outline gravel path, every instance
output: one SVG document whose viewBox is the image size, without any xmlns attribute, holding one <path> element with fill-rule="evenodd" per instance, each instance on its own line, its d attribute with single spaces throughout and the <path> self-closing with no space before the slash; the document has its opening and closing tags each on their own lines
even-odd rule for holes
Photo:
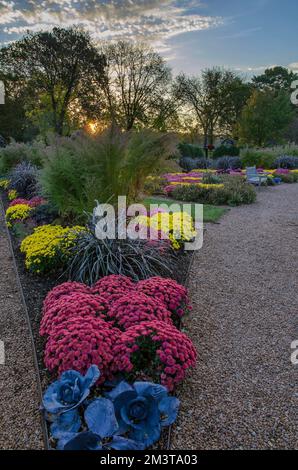
<svg viewBox="0 0 298 470">
<path fill-rule="evenodd" d="M 23 306 L 17 286 L 13 262 L 7 238 L 2 208 L 0 203 L 0 340 L 4 342 L 5 348 L 5 365 L 0 364 L 0 449 L 43 449 L 43 436 L 39 411 L 39 398 L 33 356 L 31 340 Z"/>
<path fill-rule="evenodd" d="M 203 248 L 196 254 L 190 277 L 190 286 L 194 309 L 184 326 L 199 350 L 197 367 L 179 390 L 182 406 L 179 420 L 172 434 L 172 449 L 276 449 L 298 448 L 298 412 L 297 367 L 290 362 L 291 342 L 298 339 L 297 317 L 298 297 L 298 184 L 286 185 L 260 190 L 256 204 L 231 209 L 218 225 L 208 225 Z"/>
</svg>

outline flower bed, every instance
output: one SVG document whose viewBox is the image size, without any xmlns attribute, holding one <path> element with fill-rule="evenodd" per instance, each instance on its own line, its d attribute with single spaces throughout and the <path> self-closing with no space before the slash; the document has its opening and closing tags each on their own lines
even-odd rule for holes
<svg viewBox="0 0 298 470">
<path fill-rule="evenodd" d="M 133 373 L 135 378 L 146 370 L 146 375 L 160 381 L 171 390 L 184 378 L 186 370 L 195 364 L 195 352 L 190 340 L 174 326 L 173 320 L 177 315 L 181 316 L 189 310 L 186 289 L 169 279 L 154 278 L 135 283 L 122 276 L 111 276 L 111 281 L 108 276 L 101 281 L 103 285 L 113 285 L 109 296 L 101 297 L 100 280 L 92 289 L 78 283 L 65 283 L 54 288 L 47 296 L 44 303 L 40 334 L 48 336 L 45 352 L 45 364 L 50 371 L 61 373 L 69 368 L 84 373 L 91 364 L 100 364 L 95 361 L 96 353 L 101 357 L 101 348 L 108 347 L 109 371 L 102 372 L 105 377 L 110 377 L 119 372 Z M 125 293 L 118 291 L 119 296 L 115 297 L 115 286 L 121 286 Z M 171 359 L 165 357 L 171 353 Z M 112 341 L 108 339 L 110 334 Z"/>
</svg>

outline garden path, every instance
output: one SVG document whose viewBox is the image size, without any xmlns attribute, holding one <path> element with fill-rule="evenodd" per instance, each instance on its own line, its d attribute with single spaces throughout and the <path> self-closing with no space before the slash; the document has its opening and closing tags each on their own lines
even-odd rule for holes
<svg viewBox="0 0 298 470">
<path fill-rule="evenodd" d="M 43 435 L 39 410 L 40 404 L 36 374 L 33 357 L 32 343 L 23 305 L 17 283 L 15 270 L 5 227 L 2 205 L 0 203 L 0 341 L 4 341 L 5 353 L 5 364 L 0 363 L 0 449 L 43 449 Z"/>
<path fill-rule="evenodd" d="M 208 225 L 203 248 L 196 255 L 190 275 L 190 287 L 193 304 L 193 312 L 185 322 L 184 328 L 198 347 L 198 365 L 177 393 L 181 398 L 181 413 L 176 426 L 172 431 L 172 449 L 220 449 L 297 448 L 297 371 L 297 367 L 291 363 L 291 342 L 298 339 L 297 317 L 298 295 L 298 184 L 285 184 L 280 186 L 261 189 L 256 204 L 231 209 L 221 220 L 220 225 Z"/>
</svg>

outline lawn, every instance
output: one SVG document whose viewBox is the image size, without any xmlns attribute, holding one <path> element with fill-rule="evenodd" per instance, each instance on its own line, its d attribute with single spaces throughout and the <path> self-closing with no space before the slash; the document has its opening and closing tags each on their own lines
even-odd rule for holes
<svg viewBox="0 0 298 470">
<path fill-rule="evenodd" d="M 204 204 L 204 222 L 210 222 L 214 223 L 218 221 L 222 215 L 226 213 L 228 209 L 223 207 Z M 143 200 L 144 205 L 148 208 L 150 204 L 178 204 L 182 205 L 184 203 L 176 200 L 162 197 L 152 197 L 148 197 Z M 195 203 L 190 203 L 192 206 L 192 215 L 194 218 L 195 212 Z"/>
</svg>

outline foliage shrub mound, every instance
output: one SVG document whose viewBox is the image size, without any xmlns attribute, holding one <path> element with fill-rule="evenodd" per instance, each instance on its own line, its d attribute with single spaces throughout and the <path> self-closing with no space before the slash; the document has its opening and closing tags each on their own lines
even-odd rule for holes
<svg viewBox="0 0 298 470">
<path fill-rule="evenodd" d="M 220 145 L 213 151 L 213 155 L 212 155 L 214 159 L 219 158 L 225 156 L 234 157 L 239 156 L 240 152 L 240 150 L 238 147 L 231 145 Z"/>
<path fill-rule="evenodd" d="M 254 187 L 245 181 L 243 177 L 233 176 L 227 176 L 229 175 L 221 177 L 224 185 L 220 187 L 201 187 L 197 185 L 181 186 L 177 186 L 172 192 L 173 199 L 181 200 L 187 202 L 195 202 L 214 205 L 221 205 L 225 204 L 233 206 L 243 204 L 248 204 L 253 203 L 256 199 L 256 192 Z"/>
<path fill-rule="evenodd" d="M 159 320 L 167 323 L 172 324 L 171 313 L 160 300 L 152 298 L 140 292 L 133 292 L 125 295 L 114 302 L 108 313 L 108 318 L 112 320 L 114 325 L 120 329 L 125 331 L 130 327 L 145 321 Z"/>
<path fill-rule="evenodd" d="M 187 289 L 183 286 L 179 284 L 174 280 L 169 278 L 162 278 L 157 276 L 137 282 L 136 288 L 138 292 L 141 292 L 154 299 L 160 300 L 172 314 L 173 319 L 180 318 L 184 315 L 187 310 L 190 310 L 190 306 Z"/>
<path fill-rule="evenodd" d="M 43 155 L 44 151 L 44 145 L 39 142 L 34 142 L 31 144 L 13 142 L 4 148 L 0 148 L 0 174 L 5 174 L 17 165 L 24 161 L 30 163 L 35 166 L 40 167 L 42 164 Z"/>
<path fill-rule="evenodd" d="M 284 155 L 277 158 L 274 163 L 274 168 L 293 169 L 298 169 L 298 157 L 296 156 L 290 156 Z"/>
<path fill-rule="evenodd" d="M 58 212 L 54 206 L 52 204 L 48 203 L 42 203 L 34 208 L 31 213 L 30 217 L 34 220 L 37 225 L 47 225 L 52 223 L 56 220 L 57 220 L 59 216 Z"/>
<path fill-rule="evenodd" d="M 114 203 L 119 195 L 127 195 L 128 202 L 136 200 L 139 194 L 143 189 L 147 176 L 151 175 L 170 151 L 170 137 L 149 130 L 133 131 L 126 133 L 113 129 L 93 137 L 83 135 L 79 135 L 72 138 L 57 138 L 46 150 L 47 157 L 44 162 L 44 166 L 41 176 L 41 185 L 44 193 L 55 206 L 61 215 L 69 220 L 81 221 L 86 219 L 86 211 L 90 212 L 94 209 L 95 201 Z"/>
<path fill-rule="evenodd" d="M 251 148 L 246 148 L 241 150 L 240 157 L 243 168 L 251 166 L 266 168 L 274 168 L 274 163 L 276 159 L 276 154 L 272 151 L 266 149 L 264 150 L 257 149 Z"/>
<path fill-rule="evenodd" d="M 292 172 L 290 174 L 290 171 L 286 169 L 280 169 L 282 168 L 278 169 L 274 172 L 274 176 L 280 178 L 283 183 L 294 183 L 298 182 L 298 173 Z"/>
<path fill-rule="evenodd" d="M 240 158 L 238 157 L 223 156 L 215 160 L 215 161 L 213 165 L 215 169 L 220 170 L 224 170 L 224 171 L 232 169 L 238 169 L 242 167 L 242 164 Z"/>
<path fill-rule="evenodd" d="M 94 226 L 90 226 L 90 230 L 82 232 L 77 235 L 75 243 L 71 249 L 67 271 L 69 278 L 74 281 L 84 282 L 89 285 L 93 284 L 101 277 L 113 274 L 120 274 L 128 276 L 137 281 L 159 274 L 170 275 L 175 264 L 175 257 L 173 252 L 169 248 L 167 241 L 160 240 L 158 243 L 150 243 L 150 241 L 139 239 L 133 240 L 128 238 L 124 239 L 110 239 L 106 238 L 101 240 L 96 237 Z"/>
<path fill-rule="evenodd" d="M 92 286 L 91 290 L 93 294 L 99 295 L 103 298 L 112 303 L 130 292 L 134 291 L 136 284 L 129 277 L 122 275 L 111 275 L 105 276 L 100 279 Z"/>
<path fill-rule="evenodd" d="M 38 172 L 37 167 L 28 162 L 23 161 L 14 168 L 10 174 L 10 178 L 9 189 L 15 190 L 19 197 L 27 198 L 31 198 L 37 195 L 38 188 L 38 184 L 37 180 L 38 176 Z"/>
<path fill-rule="evenodd" d="M 52 330 L 58 325 L 69 319 L 76 317 L 98 317 L 104 320 L 106 318 L 108 309 L 106 301 L 98 295 L 94 295 L 87 293 L 77 292 L 73 292 L 62 296 L 50 303 L 47 303 L 47 307 L 43 309 L 43 315 L 40 328 L 40 335 L 50 335 Z"/>
<path fill-rule="evenodd" d="M 112 365 L 114 357 L 113 349 L 117 343 L 120 333 L 120 331 L 113 327 L 108 323 L 98 318 L 90 316 L 84 317 L 73 317 L 56 326 L 52 331 L 45 348 L 45 353 L 44 362 L 49 371 L 59 375 L 65 371 L 70 369 L 74 369 L 81 373 L 85 373 L 92 364 L 96 364 L 101 372 L 99 383 L 112 378 Z"/>
<path fill-rule="evenodd" d="M 203 157 L 201 158 L 181 157 L 179 161 L 179 164 L 181 168 L 188 172 L 189 172 L 195 169 L 200 168 L 206 169 L 211 167 L 212 165 L 212 161 Z"/>
<path fill-rule="evenodd" d="M 202 149 L 197 145 L 186 143 L 179 143 L 177 147 L 180 153 L 181 157 L 188 157 L 194 159 L 196 159 L 204 157 L 204 154 Z"/>
<path fill-rule="evenodd" d="M 168 388 L 170 391 L 185 378 L 187 369 L 195 365 L 196 357 L 196 351 L 190 339 L 183 333 L 173 326 L 160 321 L 155 320 L 148 322 L 143 322 L 137 325 L 131 327 L 120 335 L 114 348 L 114 361 L 113 366 L 115 371 L 125 372 L 129 374 L 144 374 L 152 378 Z"/>
</svg>

